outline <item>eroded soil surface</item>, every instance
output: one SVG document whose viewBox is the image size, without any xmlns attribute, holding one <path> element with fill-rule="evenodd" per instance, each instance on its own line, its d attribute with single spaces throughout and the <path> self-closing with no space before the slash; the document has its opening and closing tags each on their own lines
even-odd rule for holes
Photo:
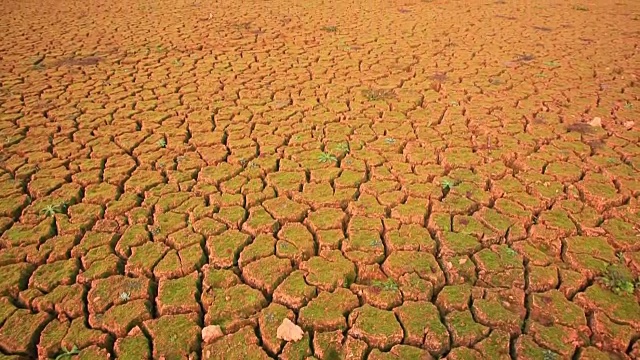
<svg viewBox="0 0 640 360">
<path fill-rule="evenodd" d="M 30 1 L 4 0 L 0 28 L 0 359 L 53 358 L 62 354 L 81 359 L 391 359 L 640 359 L 640 116 L 639 1 L 455 1 L 435 0 L 261 1 L 199 0 Z M 285 317 L 303 329 L 302 340 L 287 343 L 277 337 Z"/>
</svg>

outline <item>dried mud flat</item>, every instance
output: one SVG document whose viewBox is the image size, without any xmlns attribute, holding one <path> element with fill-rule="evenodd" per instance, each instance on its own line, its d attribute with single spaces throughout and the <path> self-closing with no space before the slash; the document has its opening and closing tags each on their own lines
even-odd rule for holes
<svg viewBox="0 0 640 360">
<path fill-rule="evenodd" d="M 362 1 L 147 1 L 119 0 L 100 2 L 6 0 L 0 20 L 0 358 L 159 359 L 566 359 L 640 359 L 640 180 L 639 2 L 630 1 Z M 278 326 L 287 318 L 304 330 L 303 339 L 292 343 L 278 339 Z"/>
</svg>

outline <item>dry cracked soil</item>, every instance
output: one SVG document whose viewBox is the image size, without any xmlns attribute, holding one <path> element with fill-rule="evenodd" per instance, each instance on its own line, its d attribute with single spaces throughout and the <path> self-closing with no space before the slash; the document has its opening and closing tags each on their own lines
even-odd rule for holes
<svg viewBox="0 0 640 360">
<path fill-rule="evenodd" d="M 632 0 L 538 1 L 353 0 L 339 1 L 121 0 L 105 1 L 4 0 L 0 26 L 0 360 L 35 359 L 371 359 L 640 359 L 640 56 L 640 2 Z M 305 331 L 301 341 L 284 342 L 276 331 L 286 318 Z"/>
</svg>

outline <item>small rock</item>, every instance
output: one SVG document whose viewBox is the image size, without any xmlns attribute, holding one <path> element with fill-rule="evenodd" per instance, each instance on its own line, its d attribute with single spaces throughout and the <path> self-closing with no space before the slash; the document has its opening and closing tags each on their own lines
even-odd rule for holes
<svg viewBox="0 0 640 360">
<path fill-rule="evenodd" d="M 207 326 L 202 329 L 202 338 L 205 344 L 206 343 L 210 343 L 214 341 L 219 338 L 224 336 L 220 326 L 216 325 L 209 325 L 211 326 Z"/>
<path fill-rule="evenodd" d="M 287 318 L 285 318 L 282 323 L 277 329 L 277 338 L 287 341 L 291 341 L 295 342 L 300 340 L 303 338 L 304 332 L 301 328 L 292 322 Z"/>
<path fill-rule="evenodd" d="M 635 126 L 635 122 L 633 121 L 628 121 L 624 122 L 623 126 L 628 130 L 630 130 Z"/>
<path fill-rule="evenodd" d="M 602 119 L 599 117 L 594 117 L 588 124 L 593 127 L 602 127 Z"/>
</svg>

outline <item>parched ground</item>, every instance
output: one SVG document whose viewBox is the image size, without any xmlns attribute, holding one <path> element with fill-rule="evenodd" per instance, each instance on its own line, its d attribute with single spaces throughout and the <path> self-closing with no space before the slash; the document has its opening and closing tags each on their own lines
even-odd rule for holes
<svg viewBox="0 0 640 360">
<path fill-rule="evenodd" d="M 54 358 L 105 359 L 374 359 L 640 359 L 640 84 L 640 2 L 631 0 L 551 1 L 222 0 L 4 1 L 0 22 L 0 359 Z M 282 341 L 276 331 L 287 317 L 305 332 L 300 341 Z"/>
</svg>

